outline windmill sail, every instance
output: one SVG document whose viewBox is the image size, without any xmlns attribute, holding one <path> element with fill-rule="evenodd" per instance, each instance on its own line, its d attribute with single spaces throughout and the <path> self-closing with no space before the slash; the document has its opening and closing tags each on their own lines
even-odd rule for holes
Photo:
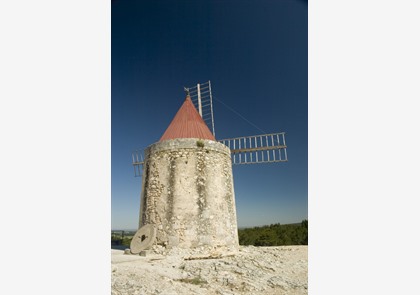
<svg viewBox="0 0 420 295">
<path fill-rule="evenodd" d="M 215 137 L 214 119 L 213 114 L 212 94 L 211 87 L 211 82 L 210 81 L 191 87 L 184 87 L 185 91 L 189 94 L 193 103 L 200 115 L 203 119 Z"/>
<path fill-rule="evenodd" d="M 141 177 L 142 175 L 143 166 L 144 162 L 144 150 L 137 150 L 132 153 L 132 164 L 134 168 L 134 173 L 135 177 Z"/>
<path fill-rule="evenodd" d="M 227 146 L 231 149 L 232 164 L 254 164 L 263 163 L 284 162 L 288 161 L 285 138 L 285 132 L 266 134 L 218 140 L 221 143 Z"/>
</svg>

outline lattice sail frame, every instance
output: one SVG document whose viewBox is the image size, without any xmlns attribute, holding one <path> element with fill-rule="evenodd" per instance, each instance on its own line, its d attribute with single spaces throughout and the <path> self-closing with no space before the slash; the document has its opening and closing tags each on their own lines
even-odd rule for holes
<svg viewBox="0 0 420 295">
<path fill-rule="evenodd" d="M 285 140 L 285 132 L 278 133 L 266 134 L 218 140 L 221 143 L 229 147 L 231 151 L 232 165 L 243 164 L 272 163 L 277 162 L 287 162 L 287 148 Z"/>
<path fill-rule="evenodd" d="M 214 137 L 216 137 L 215 133 L 214 122 L 213 109 L 212 96 L 211 83 L 212 82 L 208 81 L 204 83 L 199 83 L 195 86 L 191 87 L 184 87 L 184 90 L 189 94 L 191 99 L 193 103 L 200 115 L 203 119 L 210 130 L 213 134 Z"/>
<path fill-rule="evenodd" d="M 142 175 L 144 160 L 144 149 L 139 149 L 141 150 L 136 150 L 133 152 L 132 153 L 132 164 L 134 169 L 134 173 L 135 177 L 141 177 Z"/>
</svg>

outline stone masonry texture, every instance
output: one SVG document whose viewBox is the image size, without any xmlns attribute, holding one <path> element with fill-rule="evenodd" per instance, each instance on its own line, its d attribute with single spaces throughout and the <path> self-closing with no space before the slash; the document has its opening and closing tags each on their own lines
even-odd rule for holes
<svg viewBox="0 0 420 295">
<path fill-rule="evenodd" d="M 204 252 L 214 251 L 223 253 L 234 252 L 238 249 L 238 235 L 230 149 L 224 145 L 215 141 L 192 138 L 180 138 L 156 143 L 148 147 L 145 152 L 145 160 L 144 164 L 139 227 L 148 224 L 154 224 L 157 229 L 156 244 L 169 248 L 184 248 L 189 249 L 198 248 Z"/>
</svg>

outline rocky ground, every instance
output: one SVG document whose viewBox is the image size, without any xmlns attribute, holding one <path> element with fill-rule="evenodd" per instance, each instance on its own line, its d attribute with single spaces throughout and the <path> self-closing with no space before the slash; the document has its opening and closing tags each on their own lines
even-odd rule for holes
<svg viewBox="0 0 420 295">
<path fill-rule="evenodd" d="M 290 246 L 268 247 L 241 246 L 238 254 L 219 258 L 210 256 L 200 257 L 184 250 L 176 250 L 166 253 L 161 249 L 155 248 L 144 256 L 125 254 L 123 250 L 112 250 L 111 260 L 112 272 L 112 295 L 128 294 L 157 295 L 219 294 L 223 295 L 234 294 L 289 294 L 293 295 L 302 294 L 308 294 L 308 246 Z"/>
</svg>

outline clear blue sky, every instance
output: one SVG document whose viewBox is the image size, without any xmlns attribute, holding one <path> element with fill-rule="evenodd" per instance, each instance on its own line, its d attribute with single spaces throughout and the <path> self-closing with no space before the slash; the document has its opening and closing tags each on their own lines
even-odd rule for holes
<svg viewBox="0 0 420 295">
<path fill-rule="evenodd" d="M 112 229 L 137 229 L 141 187 L 141 179 L 134 176 L 130 153 L 137 148 L 144 148 L 158 141 L 184 100 L 183 86 L 191 86 L 211 80 L 213 90 L 216 139 L 259 134 L 263 133 L 217 101 L 222 101 L 267 133 L 285 131 L 289 162 L 283 163 L 233 166 L 238 223 L 240 227 L 279 223 L 294 223 L 308 218 L 308 27 L 307 1 L 299 0 L 257 1 L 128 1 L 117 0 L 112 2 L 111 35 L 111 88 L 112 188 Z"/>
</svg>

